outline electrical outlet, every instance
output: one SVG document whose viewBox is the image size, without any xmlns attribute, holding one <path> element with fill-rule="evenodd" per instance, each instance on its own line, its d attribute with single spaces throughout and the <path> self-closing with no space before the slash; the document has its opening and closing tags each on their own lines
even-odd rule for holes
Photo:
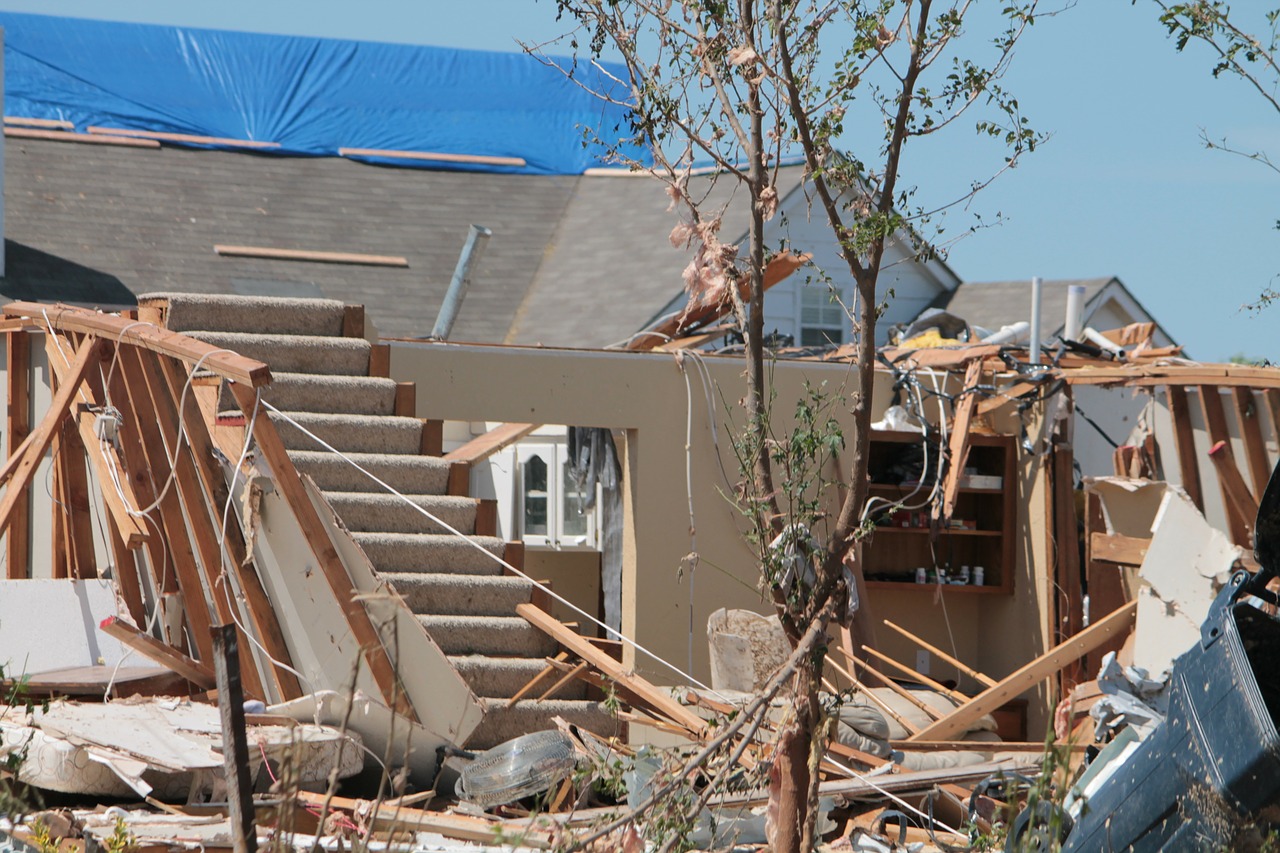
<svg viewBox="0 0 1280 853">
<path fill-rule="evenodd" d="M 918 649 L 916 653 L 916 658 L 915 669 L 919 674 L 927 676 L 930 674 L 930 666 L 931 656 L 929 651 L 924 649 Z"/>
</svg>

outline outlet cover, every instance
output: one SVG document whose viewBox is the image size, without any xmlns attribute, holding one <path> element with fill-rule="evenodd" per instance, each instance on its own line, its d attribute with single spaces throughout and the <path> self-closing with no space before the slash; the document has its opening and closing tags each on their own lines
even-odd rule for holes
<svg viewBox="0 0 1280 853">
<path fill-rule="evenodd" d="M 918 673 L 926 676 L 930 675 L 930 666 L 931 656 L 929 651 L 925 649 L 917 649 L 916 656 L 915 668 Z"/>
</svg>

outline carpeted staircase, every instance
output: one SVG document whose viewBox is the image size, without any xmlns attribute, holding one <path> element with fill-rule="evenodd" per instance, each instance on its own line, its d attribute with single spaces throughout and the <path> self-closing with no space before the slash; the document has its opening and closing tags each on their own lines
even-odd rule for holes
<svg viewBox="0 0 1280 853">
<path fill-rule="evenodd" d="M 554 715 L 607 736 L 617 732 L 617 720 L 600 703 L 586 700 L 583 683 L 572 680 L 545 701 L 521 700 L 508 709 L 508 700 L 544 667 L 544 657 L 556 654 L 557 644 L 514 612 L 517 605 L 531 600 L 533 585 L 522 578 L 505 574 L 501 565 L 410 506 L 275 413 L 270 414 L 299 472 L 312 477 L 380 574 L 394 586 L 487 708 L 485 718 L 466 746 L 482 749 L 524 733 L 553 727 Z M 477 524 L 479 501 L 467 495 L 448 495 L 450 463 L 438 456 L 424 455 L 424 421 L 397 413 L 397 382 L 370 374 L 375 349 L 363 336 L 362 313 L 337 301 L 161 293 L 140 297 L 139 307 L 147 316 L 159 316 L 168 328 L 269 364 L 274 378 L 262 398 L 430 513 L 497 556 L 507 554 L 507 544 Z M 220 408 L 235 410 L 228 396 Z"/>
</svg>

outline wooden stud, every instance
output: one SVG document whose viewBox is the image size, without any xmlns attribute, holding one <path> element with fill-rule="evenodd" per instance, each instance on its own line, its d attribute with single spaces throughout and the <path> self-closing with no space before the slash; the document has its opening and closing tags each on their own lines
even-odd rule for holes
<svg viewBox="0 0 1280 853">
<path fill-rule="evenodd" d="M 1241 511 L 1231 494 L 1231 486 L 1223 475 L 1223 464 L 1228 462 L 1233 468 L 1236 464 L 1230 445 L 1231 439 L 1219 388 L 1212 385 L 1200 385 L 1198 389 L 1205 421 L 1211 444 L 1215 446 L 1222 445 L 1216 458 L 1211 454 L 1218 472 L 1219 485 L 1232 541 L 1237 545 L 1246 548 L 1250 548 L 1250 533 L 1253 517 Z"/>
<path fill-rule="evenodd" d="M 1210 450 L 1208 455 L 1213 463 L 1230 507 L 1238 517 L 1249 520 L 1246 524 L 1246 529 L 1250 534 L 1258 512 L 1258 501 L 1251 493 L 1232 456 L 1230 444 L 1224 441 L 1219 441 Z"/>
<path fill-rule="evenodd" d="M 390 378 L 390 344 L 372 344 L 370 352 L 369 377 Z"/>
<path fill-rule="evenodd" d="M 1263 391 L 1271 421 L 1272 431 L 1272 438 L 1280 447 L 1280 389 L 1274 388 L 1268 388 Z"/>
<path fill-rule="evenodd" d="M 129 348 L 122 354 L 126 364 L 131 360 L 139 381 L 135 403 L 136 412 L 139 400 L 154 413 L 160 437 L 174 435 L 173 440 L 167 442 L 169 453 L 174 456 L 173 474 L 179 506 L 187 521 L 187 527 L 198 558 L 196 562 L 203 576 L 203 587 L 213 604 L 211 614 L 219 624 L 235 624 L 235 609 L 222 576 L 224 556 L 215 533 L 215 519 L 220 516 L 221 507 L 211 507 L 200 483 L 190 449 L 183 440 L 179 445 L 182 428 L 177 410 L 178 402 L 167 385 L 162 382 L 154 353 Z M 266 697 L 260 674 L 251 654 L 246 665 L 241 667 L 245 691 L 255 698 Z"/>
<path fill-rule="evenodd" d="M 74 560 L 71 566 L 71 577 L 78 579 L 90 579 L 98 576 L 91 518 L 92 513 L 86 464 L 86 449 L 81 439 L 77 420 L 69 419 L 64 422 L 59 440 L 61 449 L 59 456 L 60 474 L 62 480 L 67 530 Z"/>
<path fill-rule="evenodd" d="M 393 414 L 400 417 L 416 417 L 416 382 L 397 382 L 395 390 Z"/>
<path fill-rule="evenodd" d="M 51 577 L 55 579 L 70 579 L 73 558 L 68 530 L 62 459 L 60 448 L 61 428 L 58 429 L 58 435 L 51 445 L 51 457 L 52 461 L 50 479 L 51 510 L 52 514 L 50 551 L 52 559 Z"/>
<path fill-rule="evenodd" d="M 361 338 L 365 337 L 366 325 L 365 306 L 359 305 L 345 304 L 343 308 L 342 337 Z"/>
<path fill-rule="evenodd" d="M 474 534 L 478 536 L 496 536 L 498 532 L 498 502 L 493 499 L 478 499 L 477 504 L 474 528 Z"/>
<path fill-rule="evenodd" d="M 1083 657 L 1114 636 L 1127 633 L 1135 622 L 1137 603 L 1131 602 L 1122 608 L 1095 622 L 1083 631 L 1039 656 L 930 726 L 908 739 L 926 741 L 947 740 L 963 734 L 970 723 L 995 710 L 1054 674 L 1063 666 Z"/>
<path fill-rule="evenodd" d="M 246 545 L 240 525 L 233 521 L 226 525 L 223 544 L 226 549 L 241 592 L 244 596 L 250 622 L 259 640 L 272 658 L 285 666 L 271 665 L 269 671 L 282 698 L 288 700 L 300 697 L 303 692 L 296 675 L 283 667 L 292 666 L 292 661 L 276 613 L 266 593 Z M 199 408 L 189 401 L 187 407 L 180 412 L 203 488 L 209 502 L 216 510 L 217 522 L 221 525 L 221 513 L 228 500 L 229 490 L 222 471 L 215 458 L 213 438 Z M 179 399 L 184 380 L 174 360 L 161 357 L 157 360 L 160 373 L 167 384 L 173 399 Z"/>
<path fill-rule="evenodd" d="M 439 457 L 443 455 L 443 421 L 435 419 L 421 419 L 422 426 L 420 450 L 421 455 Z"/>
<path fill-rule="evenodd" d="M 30 439 L 30 403 L 31 335 L 20 331 L 6 333 L 7 369 L 7 382 L 6 449 L 11 463 L 22 458 L 21 450 Z M 20 579 L 28 576 L 30 557 L 30 504 L 29 495 L 16 504 L 9 528 L 6 545 L 7 578 Z M 11 473 L 12 469 L 5 467 Z"/>
<path fill-rule="evenodd" d="M 1145 559 L 1146 553 L 1151 543 L 1151 539 L 1101 532 L 1091 532 L 1088 539 L 1091 558 L 1093 560 L 1139 567 Z"/>
<path fill-rule="evenodd" d="M 1198 509 L 1203 513 L 1204 507 L 1198 463 L 1198 458 L 1194 444 L 1194 431 L 1191 423 L 1189 406 L 1185 387 L 1170 384 L 1166 389 L 1170 413 L 1173 424 L 1176 452 L 1179 462 L 1179 468 L 1182 486 Z"/>
<path fill-rule="evenodd" d="M 853 688 L 859 691 L 859 695 L 863 696 L 876 705 L 886 714 L 896 721 L 910 734 L 914 734 L 919 731 L 919 727 L 915 725 L 897 712 L 889 705 L 877 696 L 867 687 L 850 671 L 843 668 L 828 655 L 825 663 L 849 679 Z M 856 658 L 841 649 L 852 668 L 857 666 Z M 869 667 L 863 667 L 870 672 Z"/>
<path fill-rule="evenodd" d="M 1134 550 L 1109 550 L 1109 546 L 1099 551 L 1096 545 L 1104 536 L 1109 543 L 1121 535 L 1108 533 L 1099 494 L 1085 491 L 1085 528 L 1087 582 L 1090 596 L 1090 619 L 1095 621 L 1120 608 L 1128 601 L 1121 569 L 1113 563 L 1104 561 L 1102 555 L 1132 559 L 1139 556 Z M 1099 672 L 1102 656 L 1107 652 L 1119 650 L 1124 638 L 1117 638 L 1104 644 L 1086 656 L 1085 672 Z M 1144 559 L 1149 540 L 1141 548 L 1141 555 L 1138 565 Z M 1142 540 L 1132 540 L 1130 544 Z M 1119 537 L 1126 540 L 1130 537 Z"/>
<path fill-rule="evenodd" d="M 108 546 L 112 555 L 113 569 L 112 574 L 126 607 L 128 615 L 138 625 L 146 622 L 146 613 L 141 591 L 137 562 L 133 551 L 126 546 L 125 538 L 118 528 L 114 516 L 108 513 L 106 519 Z"/>
<path fill-rule="evenodd" d="M 1257 401 L 1249 388 L 1237 387 L 1232 389 L 1232 395 L 1238 422 L 1245 449 L 1246 460 L 1253 485 L 1253 494 L 1256 500 L 1260 502 L 1270 477 L 1271 468 L 1260 424 L 1260 412 Z"/>
<path fill-rule="evenodd" d="M 4 306 L 3 311 L 7 316 L 38 317 L 57 330 L 89 334 L 121 344 L 129 344 L 192 362 L 203 359 L 202 368 L 223 377 L 255 387 L 270 384 L 271 370 L 263 363 L 234 354 L 178 333 L 148 325 L 140 325 L 123 318 L 69 306 L 15 301 Z"/>
<path fill-rule="evenodd" d="M 879 660 L 909 678 L 927 687 L 960 703 L 968 701 L 969 697 L 958 691 L 953 690 L 886 655 L 867 646 L 863 646 L 863 651 Z"/>
<path fill-rule="evenodd" d="M 216 686 L 214 670 L 207 665 L 195 660 L 137 628 L 115 617 L 108 617 L 99 624 L 100 630 L 147 658 L 177 673 L 198 687 L 208 690 Z"/>
<path fill-rule="evenodd" d="M 517 608 L 517 613 L 567 649 L 642 700 L 652 709 L 698 736 L 704 735 L 708 728 L 706 722 L 673 699 L 671 695 L 642 678 L 626 670 L 621 664 L 602 652 L 581 636 L 574 633 L 556 619 L 529 604 L 519 604 Z"/>
<path fill-rule="evenodd" d="M 537 697 L 537 701 L 544 701 L 571 681 L 579 677 L 582 672 L 586 670 L 588 665 L 584 662 L 580 662 L 558 680 L 549 688 Z"/>
<path fill-rule="evenodd" d="M 120 390 L 112 395 L 125 420 L 120 432 L 131 431 L 136 438 L 134 448 L 140 455 L 128 457 L 136 488 L 145 501 L 147 496 L 139 484 L 149 477 L 158 493 L 150 502 L 158 502 L 158 513 L 170 561 L 199 660 L 209 661 L 212 653 L 210 606 L 211 590 L 207 590 L 177 489 L 172 485 L 165 491 L 165 485 L 171 475 L 176 478 L 176 466 L 172 467 L 165 450 L 166 446 L 142 370 L 139 351 L 132 347 L 122 347 L 115 377 Z"/>
<path fill-rule="evenodd" d="M 506 707 L 511 709 L 519 701 L 534 690 L 537 684 L 541 682 L 546 676 L 556 671 L 556 667 L 551 662 L 553 659 L 548 659 L 547 665 L 508 700 Z M 561 661 L 567 660 L 568 654 L 562 651 L 558 653 L 554 660 Z"/>
<path fill-rule="evenodd" d="M 67 381 L 61 383 L 43 420 L 32 434 L 32 439 L 16 466 L 12 477 L 0 502 L 0 530 L 7 530 L 13 519 L 13 513 L 20 500 L 26 497 L 29 484 L 39 462 L 58 434 L 63 419 L 68 416 L 74 396 L 92 366 L 96 365 L 105 347 L 105 342 L 99 338 L 95 338 L 80 349 L 67 375 Z"/>
<path fill-rule="evenodd" d="M 974 390 L 964 395 L 957 405 L 949 443 L 949 458 L 943 485 L 943 502 L 934 505 L 934 518 L 950 518 L 954 512 L 965 465 L 968 457 L 970 444 L 970 431 L 978 396 Z M 964 380 L 964 389 L 973 389 L 980 383 L 983 366 L 982 359 L 976 359 L 968 364 Z"/>
<path fill-rule="evenodd" d="M 884 620 L 884 624 L 892 630 L 929 652 L 936 657 L 953 666 L 959 671 L 988 687 L 993 686 L 998 682 L 964 663 L 889 620 Z"/>
<path fill-rule="evenodd" d="M 444 455 L 446 460 L 467 462 L 473 464 L 487 458 L 536 430 L 538 426 L 533 424 L 517 423 L 505 423 L 475 438 L 458 448 Z"/>
<path fill-rule="evenodd" d="M 270 260 L 297 261 L 305 262 L 406 268 L 410 265 L 405 257 L 354 253 L 307 250 L 297 250 L 249 246 L 216 244 L 212 247 L 216 255 L 227 257 L 243 257 Z"/>
<path fill-rule="evenodd" d="M 305 490 L 298 474 L 270 418 L 258 417 L 255 421 L 254 436 L 259 451 L 274 473 L 274 485 L 294 514 L 343 613 L 385 702 L 396 711 L 416 722 L 418 717 L 397 685 L 395 667 L 363 604 L 358 598 L 346 568 L 329 538 L 323 523 Z M 230 388 L 246 418 L 252 418 L 256 402 L 254 392 L 244 385 L 232 384 Z"/>
<path fill-rule="evenodd" d="M 1052 475 L 1049 493 L 1051 498 L 1052 515 L 1050 520 L 1053 539 L 1051 543 L 1054 567 L 1054 586 L 1057 602 L 1054 641 L 1059 643 L 1079 632 L 1084 626 L 1082 577 L 1079 556 L 1079 535 L 1075 509 L 1075 499 L 1073 479 L 1073 452 L 1070 444 L 1058 442 L 1052 452 Z M 1083 679 L 1080 667 L 1077 663 L 1064 668 L 1061 689 L 1063 695 Z"/>
</svg>

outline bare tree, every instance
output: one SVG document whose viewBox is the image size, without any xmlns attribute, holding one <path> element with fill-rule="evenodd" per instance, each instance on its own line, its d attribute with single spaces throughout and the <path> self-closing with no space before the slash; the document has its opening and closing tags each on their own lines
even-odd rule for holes
<svg viewBox="0 0 1280 853">
<path fill-rule="evenodd" d="M 630 108 L 629 128 L 594 128 L 592 140 L 607 147 L 613 160 L 664 180 L 678 219 L 671 233 L 672 244 L 693 252 L 683 277 L 692 303 L 729 300 L 746 345 L 745 427 L 738 445 L 744 473 L 738 500 L 748 518 L 766 589 L 794 648 L 835 615 L 858 635 L 868 629 L 862 573 L 850 555 L 866 528 L 867 464 L 879 300 L 876 288 L 887 244 L 904 237 L 920 252 L 931 251 L 920 239 L 930 215 L 968 198 L 994 175 L 975 181 L 963 197 L 928 206 L 916 200 L 916 188 L 902 178 L 907 144 L 965 120 L 1002 147 L 998 175 L 1040 141 L 1000 82 L 1019 38 L 1037 16 L 1037 0 L 1006 0 L 992 32 L 966 56 L 960 53 L 962 28 L 971 15 L 973 0 L 844 0 L 556 0 L 560 12 L 575 28 L 557 42 L 525 47 L 573 77 L 577 62 L 594 62 L 605 52 L 620 56 L 624 70 L 596 94 Z M 790 157 L 804 162 L 805 191 L 817 216 L 825 222 L 855 285 L 855 301 L 847 307 L 856 349 L 856 380 L 840 403 L 852 414 L 852 435 L 841 435 L 821 395 L 795 402 L 802 425 L 786 436 L 773 435 L 763 322 L 767 269 L 783 245 L 768 245 L 768 223 L 778 212 L 777 170 Z M 771 779 L 771 811 L 777 818 L 771 845 L 779 851 L 813 850 L 818 758 L 823 751 L 822 653 L 814 650 L 791 677 L 792 715 L 779 733 Z M 712 205 L 695 172 L 710 165 L 713 180 L 732 181 L 737 202 L 750 210 L 746 245 L 727 244 L 720 237 L 725 207 Z M 847 479 L 837 513 L 825 513 L 812 493 L 836 486 L 808 476 L 843 445 Z M 847 128 L 883 128 L 874 152 L 842 152 L 837 148 Z M 546 55 L 568 47 L 577 57 L 567 66 Z"/>
</svg>

